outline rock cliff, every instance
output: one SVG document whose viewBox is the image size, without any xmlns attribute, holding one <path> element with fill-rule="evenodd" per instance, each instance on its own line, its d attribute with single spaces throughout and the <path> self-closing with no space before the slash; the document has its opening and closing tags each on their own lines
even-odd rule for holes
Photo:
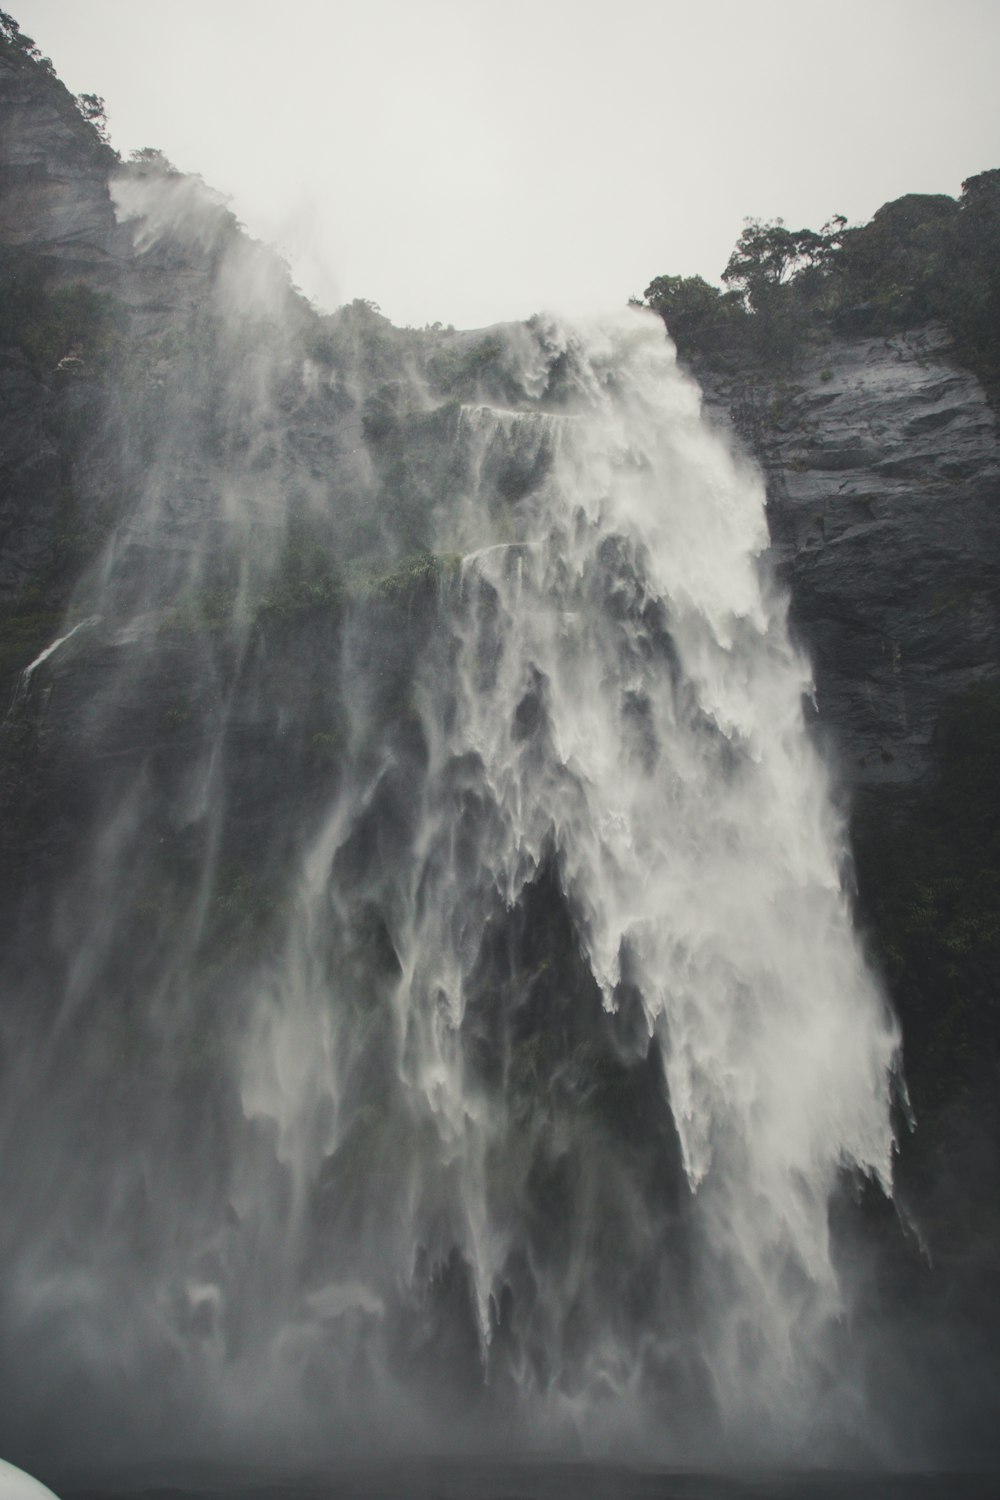
<svg viewBox="0 0 1000 1500">
<path fill-rule="evenodd" d="M 804 350 L 779 376 L 724 378 L 701 369 L 709 410 L 734 427 L 762 464 L 767 478 L 769 520 L 776 566 L 791 590 L 793 618 L 815 664 L 818 725 L 848 788 L 912 784 L 929 773 L 934 730 L 944 705 L 974 683 L 996 678 L 1000 661 L 1000 465 L 996 418 L 976 377 L 956 363 L 947 331 L 933 325 L 886 337 L 836 337 Z"/>
<path fill-rule="evenodd" d="M 108 173 L 116 158 L 81 114 L 69 91 L 35 60 L 8 46 L 0 58 L 0 101 L 5 125 L 0 139 L 0 237 L 3 243 L 42 253 L 53 262 L 53 267 L 67 277 L 83 274 L 100 279 L 103 268 L 113 264 L 122 244 L 108 188 Z"/>
</svg>

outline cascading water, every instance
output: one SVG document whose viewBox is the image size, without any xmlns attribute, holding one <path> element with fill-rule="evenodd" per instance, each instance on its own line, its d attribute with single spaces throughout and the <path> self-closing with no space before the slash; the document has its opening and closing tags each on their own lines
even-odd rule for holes
<svg viewBox="0 0 1000 1500">
<path fill-rule="evenodd" d="M 29 868 L 5 967 L 2 1344 L 8 1456 L 28 1461 L 53 1438 L 72 1456 L 318 1452 L 505 1443 L 705 1461 L 746 1453 L 778 1460 L 850 1452 L 865 1428 L 849 1301 L 830 1248 L 829 1203 L 845 1171 L 890 1183 L 889 1079 L 898 1037 L 858 952 L 840 879 L 842 835 L 802 717 L 810 670 L 789 640 L 783 596 L 768 583 L 762 484 L 708 428 L 655 318 L 631 311 L 574 330 L 551 320 L 491 332 L 486 345 L 413 340 L 398 368 L 355 330 L 351 356 L 302 354 L 305 313 L 187 187 L 138 181 L 118 189 L 142 256 L 176 291 L 170 327 L 151 321 L 118 461 L 128 503 L 56 642 L 33 661 L 16 706 L 52 764 L 67 830 Z"/>
</svg>

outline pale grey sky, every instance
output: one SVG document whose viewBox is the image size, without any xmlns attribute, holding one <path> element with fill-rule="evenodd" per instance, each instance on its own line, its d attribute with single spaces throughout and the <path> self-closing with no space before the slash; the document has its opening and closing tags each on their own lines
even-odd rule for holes
<svg viewBox="0 0 1000 1500">
<path fill-rule="evenodd" d="M 662 272 L 718 277 L 747 214 L 818 228 L 834 211 L 863 222 L 885 201 L 909 191 L 958 193 L 963 178 L 1000 163 L 1000 0 L 718 0 L 697 4 L 666 0 L 164 0 L 2 0 L 73 90 L 105 96 L 113 143 L 123 152 L 151 144 L 231 197 L 233 209 L 252 233 L 282 247 L 302 288 L 326 309 L 355 297 L 371 298 L 397 323 L 478 325 L 547 307 L 574 312 L 618 306 Z"/>
</svg>

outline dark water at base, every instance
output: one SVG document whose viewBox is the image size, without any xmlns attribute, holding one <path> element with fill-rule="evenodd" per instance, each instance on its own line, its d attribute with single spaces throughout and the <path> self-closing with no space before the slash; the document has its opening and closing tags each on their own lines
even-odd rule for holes
<svg viewBox="0 0 1000 1500">
<path fill-rule="evenodd" d="M 381 1468 L 347 1471 L 335 1475 L 260 1479 L 220 1473 L 208 1476 L 161 1475 L 158 1482 L 148 1473 L 136 1481 L 62 1491 L 62 1500 L 999 1500 L 1000 1474 L 937 1473 L 848 1473 L 831 1471 L 718 1473 L 625 1468 L 588 1464 L 436 1463 L 416 1462 Z"/>
</svg>

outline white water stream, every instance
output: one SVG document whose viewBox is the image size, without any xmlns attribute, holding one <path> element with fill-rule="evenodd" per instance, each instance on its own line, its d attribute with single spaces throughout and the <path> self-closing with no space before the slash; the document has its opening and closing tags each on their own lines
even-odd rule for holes
<svg viewBox="0 0 1000 1500">
<path fill-rule="evenodd" d="M 470 1269 L 484 1365 L 508 1268 L 524 1251 L 532 1159 L 516 1160 L 510 1099 L 484 1088 L 470 1065 L 467 1007 L 489 925 L 552 862 L 605 1009 L 617 1010 L 625 982 L 640 995 L 645 1032 L 661 1058 L 688 1185 L 695 1272 L 687 1306 L 667 1312 L 661 1290 L 650 1296 L 647 1319 L 600 1300 L 591 1250 L 596 1238 L 620 1235 L 624 1264 L 658 1217 L 656 1203 L 608 1198 L 600 1161 L 584 1161 L 568 1209 L 576 1251 L 548 1266 L 534 1254 L 532 1308 L 520 1330 L 522 1344 L 545 1343 L 544 1377 L 522 1351 L 517 1377 L 540 1430 L 568 1421 L 584 1434 L 630 1424 L 651 1366 L 693 1337 L 730 1439 L 762 1447 L 806 1445 L 844 1372 L 830 1343 L 846 1312 L 829 1247 L 828 1206 L 840 1170 L 852 1165 L 890 1187 L 888 1077 L 899 1038 L 858 952 L 839 875 L 844 836 L 831 811 L 826 775 L 803 727 L 810 668 L 789 642 L 784 601 L 760 567 L 767 540 L 761 481 L 701 421 L 698 392 L 679 374 L 654 320 L 628 314 L 579 331 L 550 328 L 546 341 L 513 347 L 526 398 L 544 383 L 545 363 L 563 358 L 573 393 L 566 414 L 465 408 L 459 430 L 488 470 L 491 450 L 549 450 L 546 482 L 519 507 L 515 539 L 474 549 L 445 588 L 449 673 L 438 656 L 419 680 L 413 706 L 428 746 L 426 776 L 412 787 L 413 841 L 389 873 L 383 908 L 399 969 L 392 993 L 397 1078 L 420 1143 L 389 1175 L 394 1208 L 361 1264 L 353 1254 L 326 1294 L 341 1308 L 380 1309 L 412 1272 L 417 1246 L 442 1258 L 456 1245 Z M 321 980 L 324 915 L 343 898 L 337 859 L 387 764 L 343 793 L 304 866 L 299 912 L 282 974 L 247 1050 L 243 1101 L 251 1117 L 273 1119 L 302 1204 L 342 1131 L 340 1107 L 352 1088 L 351 982 Z M 468 526 L 478 498 L 469 493 L 459 509 Z"/>
</svg>

